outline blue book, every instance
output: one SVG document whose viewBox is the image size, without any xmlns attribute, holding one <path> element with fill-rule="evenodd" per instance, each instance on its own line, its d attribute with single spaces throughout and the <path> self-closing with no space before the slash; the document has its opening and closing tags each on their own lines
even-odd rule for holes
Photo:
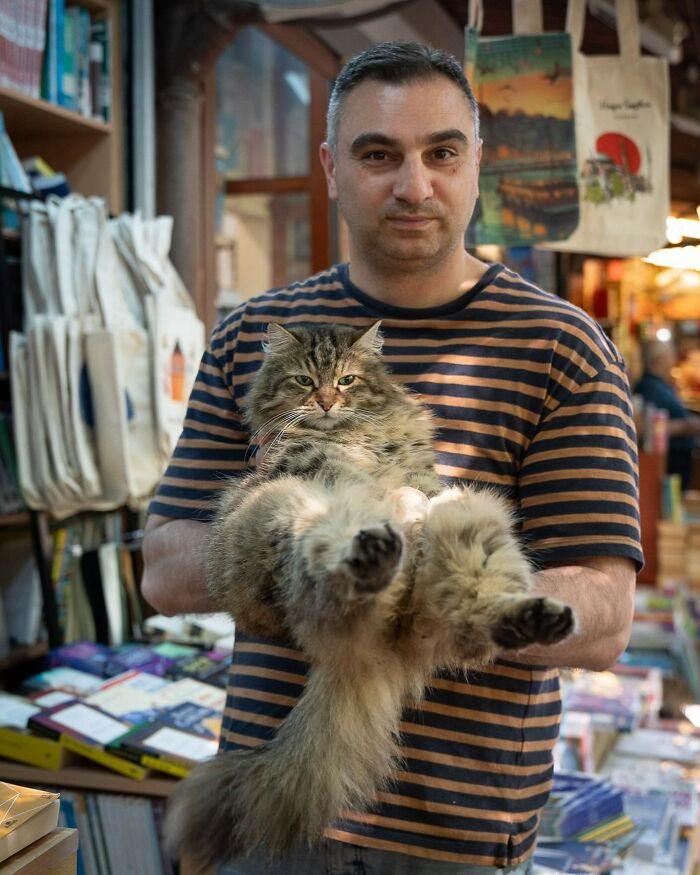
<svg viewBox="0 0 700 875">
<path fill-rule="evenodd" d="M 592 843 L 566 842 L 561 842 L 556 844 L 538 845 L 535 851 L 534 860 L 537 865 L 554 869 L 572 875 L 588 875 L 608 873 L 621 863 L 618 855 L 604 845 Z"/>
<path fill-rule="evenodd" d="M 106 667 L 107 661 L 113 654 L 113 650 L 109 646 L 89 641 L 80 641 L 54 648 L 49 654 L 49 660 L 50 666 L 65 666 L 95 675 L 101 678 L 106 677 Z"/>
<path fill-rule="evenodd" d="M 64 19 L 64 0 L 49 0 L 46 39 L 46 43 L 42 73 L 41 97 L 46 100 L 58 104 L 59 102 L 59 93 L 62 81 L 63 71 Z"/>
</svg>

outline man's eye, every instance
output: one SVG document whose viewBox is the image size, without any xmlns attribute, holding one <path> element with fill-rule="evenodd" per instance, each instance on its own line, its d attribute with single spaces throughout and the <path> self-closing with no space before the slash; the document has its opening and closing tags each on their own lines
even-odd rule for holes
<svg viewBox="0 0 700 875">
<path fill-rule="evenodd" d="M 355 375 L 350 374 L 342 377 L 338 379 L 338 385 L 346 386 L 352 384 L 356 379 Z"/>
<path fill-rule="evenodd" d="M 388 159 L 388 154 L 384 151 L 376 150 L 368 153 L 364 156 L 365 160 L 376 162 L 382 162 Z"/>
<path fill-rule="evenodd" d="M 294 378 L 299 385 L 307 387 L 314 385 L 312 378 L 307 375 L 296 375 Z"/>
<path fill-rule="evenodd" d="M 441 160 L 446 160 L 454 156 L 455 153 L 450 149 L 446 148 L 441 148 L 436 150 L 433 154 L 436 159 Z"/>
</svg>

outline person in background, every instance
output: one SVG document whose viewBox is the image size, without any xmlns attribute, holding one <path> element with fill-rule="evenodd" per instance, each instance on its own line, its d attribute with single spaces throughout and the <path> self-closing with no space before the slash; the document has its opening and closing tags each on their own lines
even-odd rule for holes
<svg viewBox="0 0 700 875">
<path fill-rule="evenodd" d="M 643 358 L 644 370 L 642 376 L 634 388 L 634 394 L 642 397 L 645 402 L 668 412 L 667 434 L 668 432 L 667 473 L 680 475 L 683 491 L 689 488 L 692 476 L 693 454 L 700 431 L 700 416 L 694 414 L 685 407 L 676 389 L 671 371 L 679 360 L 673 342 L 654 340 L 648 342 L 643 349 Z"/>
<path fill-rule="evenodd" d="M 321 158 L 331 199 L 337 202 L 348 226 L 350 260 L 287 288 L 270 291 L 240 305 L 214 329 L 193 390 L 182 436 L 150 510 L 144 547 L 143 595 L 161 613 L 216 610 L 207 593 L 204 570 L 209 525 L 224 478 L 244 475 L 251 452 L 240 412 L 253 375 L 262 363 L 267 324 L 332 323 L 363 328 L 382 320 L 383 358 L 395 376 L 431 407 L 436 423 L 436 470 L 446 484 L 477 483 L 495 490 L 511 501 L 536 570 L 535 589 L 574 607 L 577 632 L 558 645 L 527 649 L 468 674 L 439 671 L 420 706 L 405 711 L 401 728 L 403 762 L 369 811 L 351 813 L 328 828 L 323 845 L 270 866 L 260 859 L 233 860 L 222 871 L 230 875 L 489 875 L 530 872 L 539 816 L 551 788 L 552 756 L 561 713 L 557 665 L 601 670 L 613 664 L 628 643 L 634 604 L 635 567 L 640 565 L 636 446 L 629 389 L 622 357 L 591 318 L 568 302 L 541 290 L 501 264 L 486 264 L 464 250 L 464 234 L 477 199 L 481 149 L 477 102 L 456 58 L 419 44 L 385 43 L 370 48 L 349 60 L 334 82 Z M 266 640 L 237 632 L 221 742 L 222 750 L 249 748 L 270 739 L 303 693 L 306 664 L 295 642 Z"/>
</svg>

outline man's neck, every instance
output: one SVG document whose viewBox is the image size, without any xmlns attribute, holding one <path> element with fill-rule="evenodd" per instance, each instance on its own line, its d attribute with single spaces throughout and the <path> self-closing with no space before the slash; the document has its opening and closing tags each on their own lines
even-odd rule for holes
<svg viewBox="0 0 700 875">
<path fill-rule="evenodd" d="M 393 305 L 409 308 L 430 308 L 437 307 L 455 300 L 470 290 L 483 276 L 489 265 L 472 256 L 461 248 L 455 256 L 439 266 L 409 271 L 384 270 L 361 259 L 353 259 L 351 254 L 349 273 L 351 282 L 374 299 Z"/>
</svg>

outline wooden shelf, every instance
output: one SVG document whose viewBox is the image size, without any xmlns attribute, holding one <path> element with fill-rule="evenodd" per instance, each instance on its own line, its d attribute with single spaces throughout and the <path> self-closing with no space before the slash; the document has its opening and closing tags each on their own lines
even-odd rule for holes
<svg viewBox="0 0 700 875">
<path fill-rule="evenodd" d="M 0 758 L 0 780 L 31 787 L 68 787 L 92 791 L 121 793 L 160 797 L 168 797 L 178 784 L 180 779 L 166 777 L 148 777 L 140 781 L 123 776 L 85 760 L 58 770 L 49 770 L 31 766 Z"/>
<path fill-rule="evenodd" d="M 76 857 L 79 841 L 78 830 L 73 828 L 62 828 L 58 827 L 8 859 L 2 865 L 2 872 L 6 875 L 37 875 L 37 873 L 74 873 L 76 869 Z"/>
<path fill-rule="evenodd" d="M 0 515 L 0 528 L 16 526 L 20 526 L 28 525 L 30 521 L 29 513 L 25 512 L 19 512 L 17 513 Z M 0 374 L 0 380 L 6 380 L 9 378 L 4 374 Z"/>
<path fill-rule="evenodd" d="M 112 129 L 111 125 L 79 114 L 41 99 L 34 98 L 0 85 L 0 109 L 3 113 L 7 129 L 12 132 L 13 137 L 52 137 L 97 136 L 109 134 Z"/>
<path fill-rule="evenodd" d="M 45 642 L 40 642 L 36 644 L 17 647 L 12 650 L 9 655 L 0 660 L 0 671 L 4 671 L 14 666 L 40 657 L 44 655 L 48 652 L 48 644 Z"/>
</svg>

